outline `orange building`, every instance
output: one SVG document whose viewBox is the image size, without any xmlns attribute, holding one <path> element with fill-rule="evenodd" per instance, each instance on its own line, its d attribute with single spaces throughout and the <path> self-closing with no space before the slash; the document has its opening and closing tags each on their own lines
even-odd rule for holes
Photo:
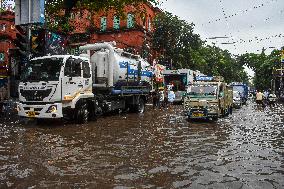
<svg viewBox="0 0 284 189">
<path fill-rule="evenodd" d="M 12 66 L 11 63 L 11 57 L 12 51 L 15 47 L 14 41 L 16 37 L 16 31 L 14 23 L 14 19 L 15 17 L 14 12 L 8 10 L 6 11 L 0 12 L 0 101 L 6 99 L 11 95 L 9 95 L 8 86 L 8 69 L 14 66 L 16 62 L 12 60 Z"/>
<path fill-rule="evenodd" d="M 160 10 L 154 7 L 149 3 L 144 3 L 137 7 L 130 5 L 126 6 L 123 10 L 124 14 L 123 16 L 118 15 L 114 10 L 110 10 L 106 12 L 92 13 L 85 9 L 81 10 L 77 9 L 73 9 L 70 16 L 70 25 L 74 27 L 74 30 L 70 36 L 68 40 L 69 46 L 74 47 L 79 46 L 83 44 L 107 41 L 115 41 L 118 48 L 126 49 L 132 53 L 141 54 L 145 57 L 152 59 L 150 54 L 151 42 L 151 36 L 153 31 L 153 27 L 152 23 L 155 16 Z"/>
<path fill-rule="evenodd" d="M 70 53 L 75 53 L 79 46 L 89 43 L 104 42 L 115 41 L 118 48 L 122 48 L 132 53 L 139 54 L 151 61 L 153 60 L 151 49 L 151 40 L 153 29 L 153 19 L 160 10 L 149 3 L 144 3 L 139 6 L 128 5 L 123 10 L 124 15 L 119 15 L 112 9 L 107 11 L 95 12 L 84 9 L 73 9 L 70 16 L 70 25 L 74 29 L 69 34 L 63 43 L 67 42 L 67 48 Z M 14 43 L 17 31 L 15 28 L 15 16 L 14 12 L 8 10 L 0 13 L 0 92 L 0 102 L 3 97 L 17 96 L 17 84 L 19 81 L 19 75 L 23 65 L 22 65 L 24 61 L 19 53 L 19 48 L 16 47 Z M 8 83 L 8 68 L 10 71 L 10 77 Z M 55 46 L 61 46 L 59 43 Z M 6 90 L 8 92 L 1 92 Z"/>
<path fill-rule="evenodd" d="M 3 67 L 8 67 L 9 65 L 9 49 L 15 48 L 14 41 L 16 37 L 16 32 L 14 23 L 14 19 L 15 17 L 13 12 L 9 11 L 4 11 L 6 12 L 0 12 L 0 76 L 6 76 L 7 74 L 6 69 L 3 69 Z"/>
</svg>

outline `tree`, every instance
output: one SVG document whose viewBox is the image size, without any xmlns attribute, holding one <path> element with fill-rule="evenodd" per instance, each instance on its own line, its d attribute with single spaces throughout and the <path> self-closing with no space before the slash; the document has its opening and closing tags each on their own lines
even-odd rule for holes
<svg viewBox="0 0 284 189">
<path fill-rule="evenodd" d="M 182 20 L 168 12 L 160 13 L 155 19 L 154 22 L 155 29 L 152 40 L 153 48 L 160 55 L 159 59 L 161 63 L 171 64 L 173 69 L 182 68 L 188 68 L 194 70 L 198 70 L 205 74 L 217 76 L 220 75 L 224 77 L 227 82 L 237 81 L 244 82 L 248 82 L 248 77 L 242 65 L 240 65 L 236 58 L 227 51 L 219 48 L 214 45 L 213 46 L 205 45 L 205 42 L 200 39 L 199 35 L 194 33 L 194 24 Z"/>
<path fill-rule="evenodd" d="M 201 48 L 197 51 L 198 55 L 199 56 L 194 56 L 194 60 L 198 65 L 200 71 L 206 74 L 211 75 L 215 75 L 215 76 L 219 75 L 224 77 L 225 81 L 229 83 L 234 81 L 237 82 L 243 82 L 247 83 L 248 81 L 248 77 L 245 71 L 243 66 L 239 64 L 239 63 L 233 55 L 228 52 L 230 51 L 220 49 L 219 47 L 207 45 Z"/>
<path fill-rule="evenodd" d="M 126 5 L 138 5 L 142 3 L 152 3 L 155 5 L 159 4 L 157 0 L 102 0 L 52 0 L 47 0 L 46 2 L 46 6 L 47 14 L 49 15 L 53 15 L 59 11 L 57 10 L 65 10 L 64 15 L 65 17 L 69 17 L 70 11 L 74 8 L 78 8 L 78 9 L 83 8 L 90 9 L 88 10 L 98 11 L 112 9 L 114 8 L 117 12 L 122 13 L 123 9 Z"/>
<path fill-rule="evenodd" d="M 170 64 L 175 68 L 180 68 L 185 67 L 194 66 L 191 55 L 194 50 L 199 48 L 203 44 L 199 36 L 199 35 L 193 33 L 194 24 L 190 22 L 190 24 L 183 20 L 181 20 L 177 17 L 168 12 L 163 12 L 157 16 L 154 20 L 154 24 L 155 30 L 153 34 L 152 43 L 154 50 L 160 53 L 160 58 L 159 56 L 160 61 L 165 63 Z"/>
<path fill-rule="evenodd" d="M 264 90 L 270 88 L 271 88 L 271 80 L 274 79 L 273 72 L 275 68 L 279 67 L 280 63 L 280 51 L 278 50 L 273 50 L 270 55 L 266 55 L 265 53 L 265 49 L 263 49 L 261 53 L 261 54 L 248 53 L 244 54 L 239 57 L 238 58 L 239 63 L 242 65 L 246 65 L 251 68 L 252 68 L 255 73 L 254 79 L 253 81 L 255 88 L 259 89 L 260 90 Z"/>
<path fill-rule="evenodd" d="M 46 14 L 50 18 L 52 18 L 52 22 L 48 23 L 48 27 L 51 28 L 55 28 L 56 31 L 59 27 L 63 30 L 63 33 L 67 33 L 72 29 L 69 24 L 69 19 L 71 11 L 74 8 L 81 9 L 87 9 L 91 12 L 93 12 L 106 11 L 110 9 L 114 9 L 117 13 L 119 15 L 120 15 L 124 16 L 123 12 L 123 8 L 128 5 L 138 6 L 142 3 L 151 3 L 155 5 L 159 4 L 158 3 L 158 0 L 46 0 L 45 4 L 46 8 Z M 145 10 L 141 10 L 142 13 Z"/>
</svg>

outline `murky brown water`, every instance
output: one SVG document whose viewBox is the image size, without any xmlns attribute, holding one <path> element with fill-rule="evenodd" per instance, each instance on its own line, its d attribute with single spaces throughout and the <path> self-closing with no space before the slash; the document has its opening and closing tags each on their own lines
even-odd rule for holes
<svg viewBox="0 0 284 189">
<path fill-rule="evenodd" d="M 281 103 L 272 108 L 258 108 L 252 103 L 236 111 L 230 117 L 222 119 L 215 123 L 189 123 L 181 114 L 181 107 L 177 106 L 168 111 L 153 110 L 149 107 L 144 115 L 131 114 L 102 117 L 87 125 L 77 125 L 69 124 L 64 126 L 53 122 L 43 125 L 11 123 L 0 123 L 0 188 L 141 188 L 284 188 L 284 132 L 283 115 L 284 107 Z"/>
</svg>

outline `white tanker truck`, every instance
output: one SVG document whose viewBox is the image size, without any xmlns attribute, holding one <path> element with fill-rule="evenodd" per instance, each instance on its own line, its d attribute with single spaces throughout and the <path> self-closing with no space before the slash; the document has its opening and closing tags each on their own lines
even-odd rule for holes
<svg viewBox="0 0 284 189">
<path fill-rule="evenodd" d="M 150 85 L 152 77 L 152 71 L 149 63 L 137 56 L 124 52 L 120 49 L 116 48 L 109 43 L 98 43 L 94 44 L 90 44 L 80 47 L 80 50 L 86 50 L 88 54 L 81 54 L 80 56 L 66 55 L 58 55 L 39 57 L 32 59 L 26 67 L 21 79 L 19 86 L 18 116 L 40 119 L 65 118 L 75 120 L 79 123 L 86 123 L 89 119 L 98 115 L 117 110 L 129 109 L 139 113 L 143 113 L 148 96 L 152 86 Z"/>
</svg>

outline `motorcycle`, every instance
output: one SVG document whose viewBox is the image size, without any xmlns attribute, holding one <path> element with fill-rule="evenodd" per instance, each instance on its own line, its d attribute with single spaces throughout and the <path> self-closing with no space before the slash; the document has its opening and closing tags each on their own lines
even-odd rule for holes
<svg viewBox="0 0 284 189">
<path fill-rule="evenodd" d="M 276 95 L 272 93 L 273 94 L 269 94 L 268 99 L 269 106 L 270 105 L 274 105 L 275 104 L 277 99 Z"/>
</svg>

